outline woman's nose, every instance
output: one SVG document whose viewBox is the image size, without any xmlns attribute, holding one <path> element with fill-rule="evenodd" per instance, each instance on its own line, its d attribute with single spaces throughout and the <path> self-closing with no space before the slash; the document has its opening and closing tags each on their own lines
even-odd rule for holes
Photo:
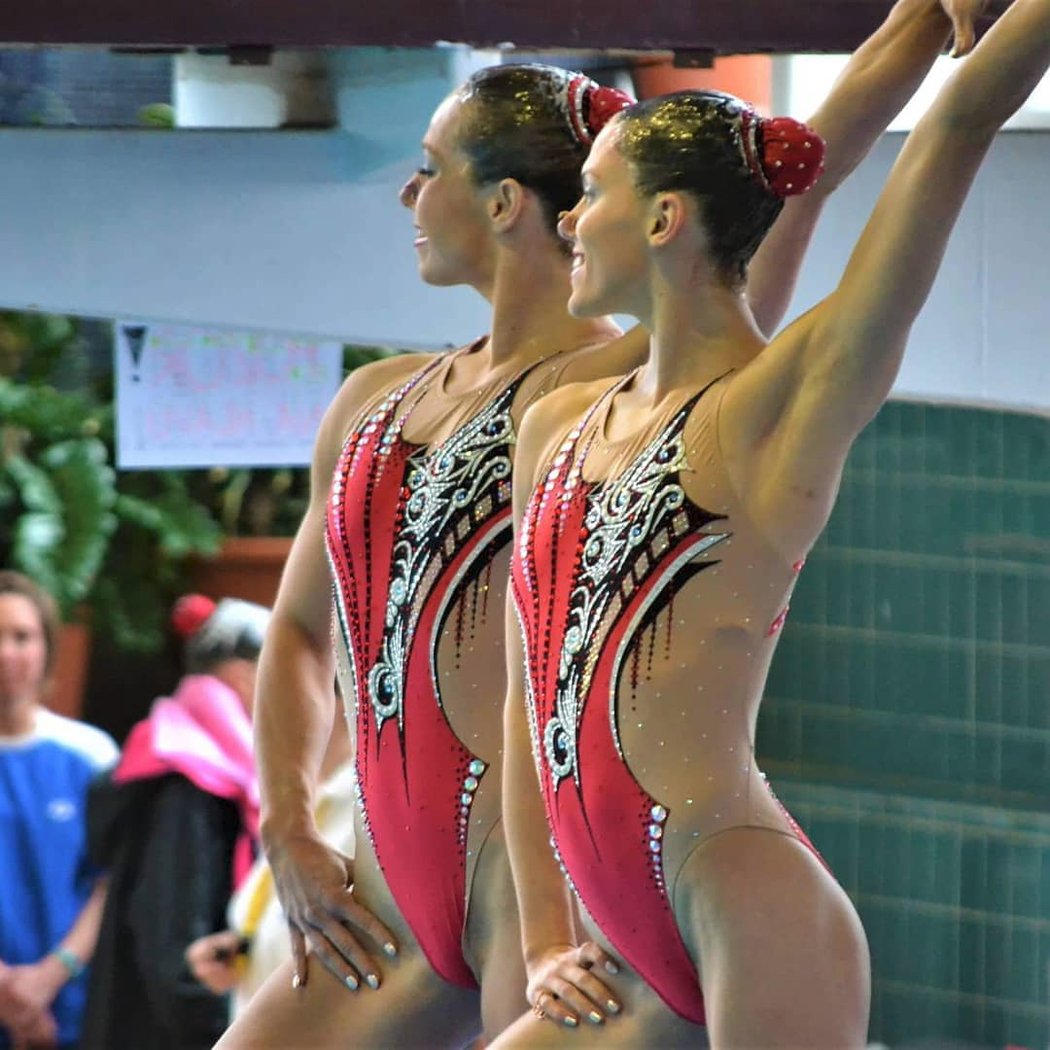
<svg viewBox="0 0 1050 1050">
<path fill-rule="evenodd" d="M 557 225 L 557 229 L 559 236 L 568 241 L 574 240 L 575 236 L 576 220 L 575 209 L 571 211 L 563 211 L 559 213 L 559 217 Z"/>
<path fill-rule="evenodd" d="M 399 193 L 399 199 L 403 206 L 409 208 L 413 208 L 418 197 L 418 176 L 414 175 L 405 182 Z"/>
</svg>

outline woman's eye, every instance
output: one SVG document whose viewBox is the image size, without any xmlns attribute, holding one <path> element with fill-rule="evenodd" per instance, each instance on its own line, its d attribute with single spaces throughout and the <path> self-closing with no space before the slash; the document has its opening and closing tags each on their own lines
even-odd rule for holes
<svg viewBox="0 0 1050 1050">
<path fill-rule="evenodd" d="M 432 176 L 435 174 L 435 170 L 433 168 L 422 166 L 417 169 L 417 174 L 423 177 L 427 178 Z"/>
</svg>

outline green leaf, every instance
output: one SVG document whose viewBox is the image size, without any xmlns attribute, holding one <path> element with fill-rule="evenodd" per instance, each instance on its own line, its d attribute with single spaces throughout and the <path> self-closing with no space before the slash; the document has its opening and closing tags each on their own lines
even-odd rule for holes
<svg viewBox="0 0 1050 1050">
<path fill-rule="evenodd" d="M 15 482 L 24 511 L 18 518 L 13 533 L 12 562 L 24 571 L 36 578 L 53 593 L 65 615 L 89 594 L 103 561 L 116 520 L 112 510 L 116 498 L 115 473 L 108 465 L 106 447 L 96 439 L 78 439 L 59 442 L 43 450 L 35 464 L 22 455 L 11 457 L 6 464 L 7 474 Z"/>
</svg>

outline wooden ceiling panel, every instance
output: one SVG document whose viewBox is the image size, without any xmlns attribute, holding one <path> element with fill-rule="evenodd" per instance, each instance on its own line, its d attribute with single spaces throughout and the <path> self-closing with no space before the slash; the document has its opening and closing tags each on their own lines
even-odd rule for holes
<svg viewBox="0 0 1050 1050">
<path fill-rule="evenodd" d="M 613 0 L 404 0 L 388 3 L 367 0 L 134 0 L 32 0 L 0 4 L 0 41 L 22 43 L 194 46 L 386 46 L 425 47 L 441 40 L 488 46 L 510 42 L 524 48 L 623 48 L 649 50 L 712 50 L 723 53 L 763 51 L 851 51 L 881 20 L 891 5 L 889 0 Z"/>
</svg>

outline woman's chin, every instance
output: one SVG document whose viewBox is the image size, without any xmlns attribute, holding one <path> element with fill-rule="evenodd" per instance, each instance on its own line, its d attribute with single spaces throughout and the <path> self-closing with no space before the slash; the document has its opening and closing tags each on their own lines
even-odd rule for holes
<svg viewBox="0 0 1050 1050">
<path fill-rule="evenodd" d="M 465 282 L 433 266 L 428 266 L 421 261 L 418 269 L 419 275 L 423 282 L 433 287 L 452 287 Z"/>
<path fill-rule="evenodd" d="M 573 317 L 582 318 L 600 316 L 603 312 L 593 296 L 588 296 L 579 289 L 574 289 L 568 302 L 568 311 Z"/>
</svg>

